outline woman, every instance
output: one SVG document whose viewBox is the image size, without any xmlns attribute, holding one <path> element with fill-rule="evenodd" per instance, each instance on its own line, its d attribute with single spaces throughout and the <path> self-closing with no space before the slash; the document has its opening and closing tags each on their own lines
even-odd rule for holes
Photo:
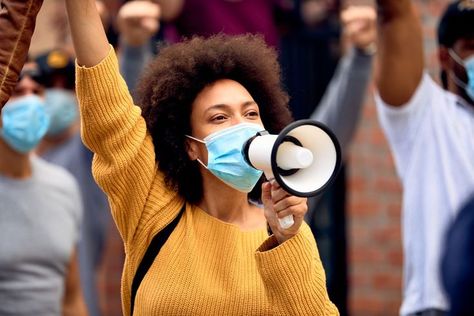
<svg viewBox="0 0 474 316">
<path fill-rule="evenodd" d="M 77 59 L 77 94 L 80 102 L 84 142 L 95 152 L 93 170 L 96 179 L 109 198 L 113 215 L 124 242 L 126 258 L 122 282 L 122 299 L 124 314 L 146 315 L 334 315 L 339 313 L 327 296 L 324 273 L 313 236 L 303 220 L 306 209 L 306 199 L 288 195 L 275 183 L 256 184 L 262 175 L 244 163 L 240 153 L 243 139 L 263 129 L 276 133 L 291 120 L 287 105 L 288 98 L 280 86 L 278 64 L 274 53 L 266 47 L 261 39 L 249 36 L 231 38 L 220 36 L 208 40 L 198 39 L 166 48 L 149 68 L 139 87 L 141 109 L 135 106 L 118 71 L 116 57 L 108 44 L 93 0 L 66 0 Z M 166 230 L 175 218 L 178 222 L 144 277 L 135 296 L 131 293 L 135 275 L 154 236 Z M 280 229 L 277 218 L 292 214 L 296 223 L 287 230 Z M 235 161 L 231 168 L 220 160 L 229 156 Z M 264 210 L 248 200 L 262 199 Z M 269 238 L 266 227 L 267 223 L 274 233 Z"/>
</svg>

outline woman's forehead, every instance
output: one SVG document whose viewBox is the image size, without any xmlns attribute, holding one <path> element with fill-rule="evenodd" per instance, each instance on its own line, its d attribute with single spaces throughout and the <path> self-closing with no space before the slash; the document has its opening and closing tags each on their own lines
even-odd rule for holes
<svg viewBox="0 0 474 316">
<path fill-rule="evenodd" d="M 193 109 L 200 111 L 205 111 L 209 108 L 223 106 L 238 106 L 238 107 L 251 105 L 256 103 L 253 98 L 246 88 L 237 81 L 229 79 L 220 79 L 206 86 L 196 97 L 193 103 Z"/>
</svg>

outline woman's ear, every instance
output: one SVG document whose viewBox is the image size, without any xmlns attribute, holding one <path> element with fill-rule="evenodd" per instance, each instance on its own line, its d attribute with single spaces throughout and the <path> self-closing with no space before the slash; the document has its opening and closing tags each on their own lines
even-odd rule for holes
<svg viewBox="0 0 474 316">
<path fill-rule="evenodd" d="M 199 158 L 198 153 L 198 146 L 197 142 L 187 138 L 185 140 L 185 145 L 188 156 L 191 161 L 195 161 L 196 160 Z"/>
</svg>

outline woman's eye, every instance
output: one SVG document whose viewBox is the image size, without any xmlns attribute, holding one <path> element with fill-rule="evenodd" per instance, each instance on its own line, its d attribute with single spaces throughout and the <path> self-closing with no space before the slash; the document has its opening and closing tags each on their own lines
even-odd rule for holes
<svg viewBox="0 0 474 316">
<path fill-rule="evenodd" d="M 226 119 L 227 118 L 223 115 L 217 115 L 213 117 L 210 119 L 213 121 L 221 121 Z"/>
<path fill-rule="evenodd" d="M 259 116 L 259 113 L 256 111 L 250 111 L 246 113 L 247 118 L 248 117 L 252 117 L 254 118 Z"/>
</svg>

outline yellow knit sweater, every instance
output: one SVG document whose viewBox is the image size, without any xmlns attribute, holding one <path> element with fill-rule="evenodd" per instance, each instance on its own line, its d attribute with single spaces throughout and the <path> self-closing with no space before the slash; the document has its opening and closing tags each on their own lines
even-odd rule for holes
<svg viewBox="0 0 474 316">
<path fill-rule="evenodd" d="M 263 230 L 244 232 L 234 225 L 220 221 L 197 207 L 187 204 L 186 210 L 177 226 L 143 280 L 136 296 L 134 315 L 337 315 L 338 311 L 328 298 L 325 281 L 325 276 L 314 239 L 306 224 L 297 235 L 280 245 Z M 93 172 L 96 180 L 108 196 L 114 220 L 124 241 L 126 256 L 122 280 L 122 305 L 124 314 L 129 316 L 131 284 L 136 270 L 153 236 L 171 221 L 178 213 L 183 203 L 182 198 L 165 185 L 163 174 L 157 169 L 153 144 L 139 107 L 134 106 L 126 86 L 119 74 L 116 57 L 112 49 L 108 56 L 99 64 L 91 68 L 77 67 L 77 91 L 80 104 L 83 140 L 94 153 Z"/>
</svg>

